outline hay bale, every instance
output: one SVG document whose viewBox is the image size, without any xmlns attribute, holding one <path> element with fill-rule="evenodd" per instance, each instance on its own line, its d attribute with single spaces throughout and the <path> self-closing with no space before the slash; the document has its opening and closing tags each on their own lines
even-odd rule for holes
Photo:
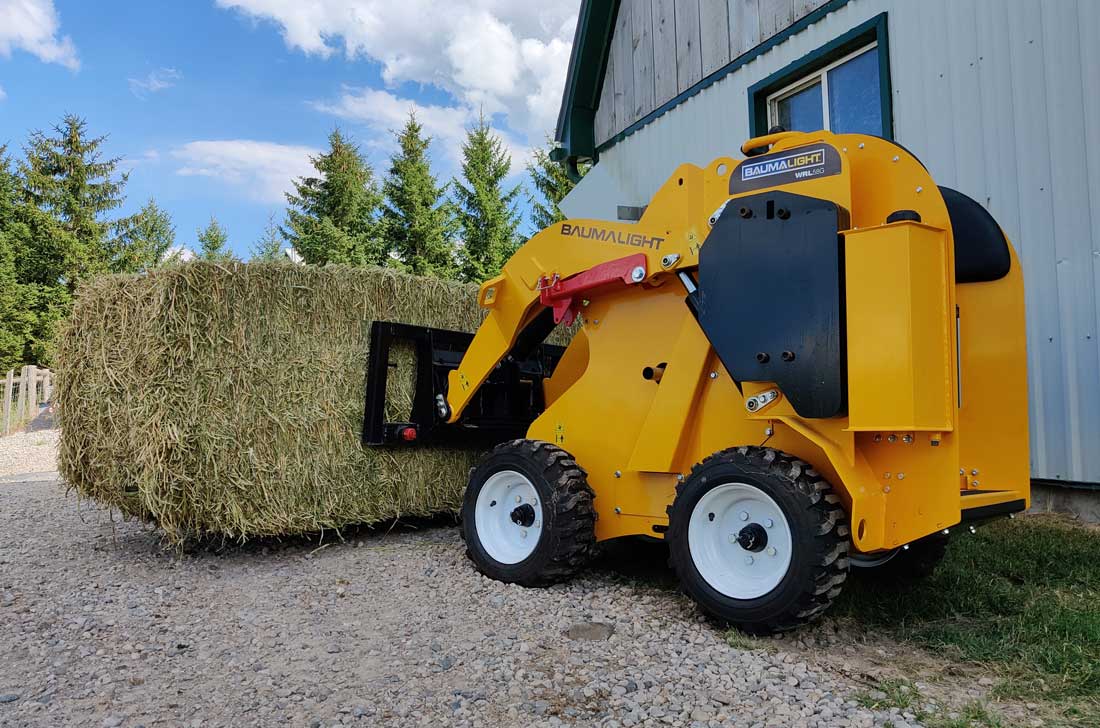
<svg viewBox="0 0 1100 728">
<path fill-rule="evenodd" d="M 474 452 L 420 448 L 405 450 L 363 448 L 360 443 L 370 322 L 377 319 L 472 331 L 481 319 L 474 287 L 403 275 L 382 269 L 316 268 L 277 263 L 225 264 L 194 263 L 142 275 L 103 277 L 82 288 L 59 345 L 57 403 L 62 432 L 59 455 L 61 475 L 80 494 L 160 526 L 172 542 L 203 532 L 237 539 L 301 533 L 457 509 Z M 411 406 L 413 354 L 394 352 L 400 369 L 390 375 L 391 418 Z"/>
</svg>

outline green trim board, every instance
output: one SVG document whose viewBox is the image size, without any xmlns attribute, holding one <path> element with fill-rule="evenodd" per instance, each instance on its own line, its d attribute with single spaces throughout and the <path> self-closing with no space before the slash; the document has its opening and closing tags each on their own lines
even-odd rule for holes
<svg viewBox="0 0 1100 728">
<path fill-rule="evenodd" d="M 788 65 L 754 84 L 747 90 L 750 136 L 755 137 L 764 134 L 768 128 L 767 115 L 767 97 L 803 77 L 873 42 L 877 42 L 880 102 L 883 127 L 881 136 L 893 141 L 892 92 L 890 78 L 887 13 L 883 12 Z"/>
<path fill-rule="evenodd" d="M 615 135 L 597 146 L 593 158 L 598 160 L 598 154 L 624 139 L 647 125 L 693 96 L 767 52 L 847 4 L 850 0 L 831 0 L 794 23 L 710 74 Z M 577 156 L 570 147 L 563 143 L 562 159 Z M 594 128 L 591 133 L 594 138 Z"/>
<path fill-rule="evenodd" d="M 575 167 L 577 158 L 594 158 L 596 154 L 594 124 L 596 110 L 599 104 L 602 83 L 606 70 L 615 20 L 621 0 L 583 0 L 580 9 L 556 131 L 556 139 L 562 147 L 553 151 L 552 158 L 556 161 L 568 161 L 570 167 Z"/>
</svg>

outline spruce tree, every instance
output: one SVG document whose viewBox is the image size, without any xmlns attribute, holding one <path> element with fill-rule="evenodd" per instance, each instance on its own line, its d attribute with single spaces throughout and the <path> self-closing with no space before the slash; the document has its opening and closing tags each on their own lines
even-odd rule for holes
<svg viewBox="0 0 1100 728">
<path fill-rule="evenodd" d="M 20 283 L 16 271 L 16 245 L 22 231 L 17 225 L 16 217 L 18 188 L 18 182 L 11 169 L 5 146 L 0 145 L 0 373 L 23 363 L 25 350 L 34 326 L 35 317 L 33 311 L 33 289 Z"/>
<path fill-rule="evenodd" d="M 511 159 L 500 137 L 493 132 L 485 117 L 481 115 L 477 124 L 468 130 L 463 148 L 462 180 L 456 179 L 452 182 L 453 198 L 456 218 L 463 243 L 459 251 L 461 277 L 466 281 L 479 282 L 498 274 L 502 266 L 512 255 L 520 242 L 517 231 L 521 219 L 514 205 L 520 189 L 518 185 L 504 190 L 504 182 L 511 169 Z"/>
<path fill-rule="evenodd" d="M 563 220 L 564 216 L 558 208 L 558 204 L 572 190 L 576 183 L 567 174 L 565 166 L 550 159 L 550 152 L 556 146 L 551 140 L 547 149 L 536 150 L 527 168 L 537 195 L 530 196 L 532 222 L 536 232 Z M 590 165 L 585 165 L 579 168 L 582 177 L 587 171 Z"/>
<path fill-rule="evenodd" d="M 28 222 L 31 252 L 43 265 L 34 268 L 34 281 L 53 286 L 61 279 L 70 291 L 84 278 L 110 270 L 110 252 L 117 244 L 115 238 L 119 229 L 127 224 L 126 220 L 111 219 L 108 214 L 122 205 L 127 175 L 118 173 L 119 158 L 104 158 L 101 149 L 106 137 L 90 137 L 84 120 L 72 114 L 65 116 L 50 136 L 40 131 L 32 132 L 25 151 L 26 160 L 21 166 L 25 203 L 48 217 L 30 215 Z"/>
<path fill-rule="evenodd" d="M 427 151 L 431 142 L 430 137 L 425 137 L 414 113 L 410 112 L 409 118 L 403 129 L 396 133 L 399 151 L 391 157 L 391 166 L 383 186 L 385 200 L 382 216 L 383 234 L 404 268 L 413 274 L 453 278 L 457 272 L 454 250 L 452 211 L 445 197 L 446 186 L 440 186 L 431 172 Z"/>
<path fill-rule="evenodd" d="M 126 273 L 147 271 L 167 262 L 170 250 L 175 246 L 176 236 L 170 215 L 158 205 L 151 197 L 142 208 L 140 212 L 131 219 L 111 252 L 111 268 L 113 272 Z"/>
<path fill-rule="evenodd" d="M 28 196 L 21 175 L 14 173 L 5 149 L 0 149 L 0 359 L 10 367 L 23 362 L 50 366 L 57 324 L 69 311 L 70 299 L 65 273 L 66 252 L 77 248 L 74 238 L 52 214 L 26 201 Z"/>
<path fill-rule="evenodd" d="M 205 229 L 199 230 L 197 235 L 199 246 L 198 257 L 202 260 L 217 262 L 226 262 L 238 260 L 227 248 L 228 234 L 215 217 L 211 216 L 210 222 Z"/>
<path fill-rule="evenodd" d="M 283 240 L 280 230 L 272 214 L 260 238 L 252 247 L 250 253 L 250 261 L 272 261 L 281 259 Z"/>
<path fill-rule="evenodd" d="M 329 151 L 310 160 L 319 174 L 315 177 L 304 177 L 294 181 L 295 194 L 287 194 L 288 203 L 287 222 L 282 231 L 285 239 L 310 264 L 340 263 L 354 265 L 383 265 L 389 253 L 379 232 L 377 219 L 381 198 L 372 168 L 353 143 L 337 129 L 329 135 Z"/>
</svg>

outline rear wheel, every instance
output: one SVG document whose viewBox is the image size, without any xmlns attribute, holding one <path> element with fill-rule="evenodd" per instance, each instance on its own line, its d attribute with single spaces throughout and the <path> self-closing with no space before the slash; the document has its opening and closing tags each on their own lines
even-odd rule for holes
<svg viewBox="0 0 1100 728">
<path fill-rule="evenodd" d="M 468 556 L 482 573 L 497 580 L 529 586 L 544 586 L 569 578 L 589 561 L 595 546 L 595 523 L 594 496 L 584 472 L 567 452 L 549 443 L 532 440 L 515 440 L 499 445 L 488 453 L 471 473 L 462 510 L 462 525 Z"/>
<path fill-rule="evenodd" d="M 687 480 L 679 486 L 670 513 L 669 542 L 672 564 L 684 589 L 707 614 L 755 635 L 790 630 L 819 616 L 839 593 L 848 571 L 848 531 L 846 515 L 827 482 L 806 463 L 774 449 L 743 447 L 717 452 L 695 467 Z"/>
</svg>

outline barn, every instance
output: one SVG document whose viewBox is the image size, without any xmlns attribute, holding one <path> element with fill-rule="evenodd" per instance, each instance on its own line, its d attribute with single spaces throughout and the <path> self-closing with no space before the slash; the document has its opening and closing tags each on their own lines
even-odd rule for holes
<svg viewBox="0 0 1100 728">
<path fill-rule="evenodd" d="M 592 168 L 560 205 L 568 218 L 635 219 L 656 190 L 682 162 L 702 165 L 722 155 L 740 158 L 740 143 L 777 125 L 791 130 L 857 132 L 889 138 L 916 154 L 940 184 L 962 191 L 988 208 L 1020 253 L 1026 281 L 1032 474 L 1038 498 L 1096 502 L 1076 495 L 1100 488 L 1100 297 L 1100 44 L 1100 2 L 1067 0 L 583 0 L 557 131 L 557 157 L 570 167 L 591 161 Z"/>
</svg>

